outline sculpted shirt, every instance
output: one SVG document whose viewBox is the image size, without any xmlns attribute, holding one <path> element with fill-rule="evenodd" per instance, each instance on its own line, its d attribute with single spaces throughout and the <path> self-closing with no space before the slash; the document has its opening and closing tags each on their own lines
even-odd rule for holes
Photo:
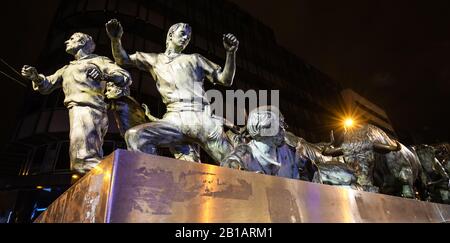
<svg viewBox="0 0 450 243">
<path fill-rule="evenodd" d="M 65 95 L 64 104 L 69 109 L 74 106 L 87 106 L 98 109 L 102 111 L 106 111 L 106 104 L 104 100 L 104 95 L 106 83 L 102 81 L 96 81 L 88 77 L 87 74 L 88 70 L 95 68 L 99 70 L 103 73 L 112 76 L 122 76 L 125 83 L 117 84 L 120 86 L 128 85 L 131 81 L 129 73 L 111 61 L 109 58 L 95 55 L 89 55 L 77 60 L 71 61 L 70 63 L 57 71 L 52 75 L 46 77 L 42 75 L 40 75 L 43 79 L 42 83 L 37 84 L 33 81 L 33 89 L 38 91 L 43 94 L 48 94 L 57 88 L 62 87 Z"/>
<path fill-rule="evenodd" d="M 202 111 L 204 105 L 209 105 L 203 86 L 203 82 L 205 77 L 213 83 L 217 82 L 217 77 L 221 67 L 198 54 L 180 54 L 176 57 L 170 58 L 163 53 L 158 54 L 154 53 L 147 53 L 137 52 L 130 57 L 138 68 L 142 70 L 149 71 L 152 75 L 156 82 L 157 88 L 162 97 L 163 101 L 167 107 L 167 111 Z"/>
</svg>

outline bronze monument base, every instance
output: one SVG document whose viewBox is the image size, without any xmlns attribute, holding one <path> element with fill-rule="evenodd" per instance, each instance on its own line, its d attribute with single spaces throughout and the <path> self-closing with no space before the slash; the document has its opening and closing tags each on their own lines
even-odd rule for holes
<svg viewBox="0 0 450 243">
<path fill-rule="evenodd" d="M 288 179 L 229 169 L 211 165 L 194 163 L 122 150 L 116 150 L 97 167 L 82 178 L 56 200 L 36 221 L 41 223 L 64 222 L 176 222 L 202 223 L 211 222 L 219 223 L 236 222 L 268 223 L 273 222 L 450 222 L 450 206 L 372 193 L 356 191 L 344 188 Z"/>
</svg>

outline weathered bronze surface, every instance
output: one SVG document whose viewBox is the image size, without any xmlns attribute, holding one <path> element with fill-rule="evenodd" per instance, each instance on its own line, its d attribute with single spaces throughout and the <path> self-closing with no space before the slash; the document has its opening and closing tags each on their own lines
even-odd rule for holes
<svg viewBox="0 0 450 243">
<path fill-rule="evenodd" d="M 105 158 L 97 167 L 96 167 L 85 176 L 78 181 L 49 206 L 47 210 L 38 217 L 35 222 L 42 223 L 73 223 L 77 222 L 96 223 L 105 222 L 105 219 L 107 202 L 110 190 L 111 174 L 113 162 L 117 154 L 116 152 Z"/>
<path fill-rule="evenodd" d="M 81 179 L 58 199 L 35 222 L 263 222 L 434 222 L 450 222 L 450 206 L 372 193 L 278 177 L 183 161 L 135 152 L 117 150 L 92 171 Z"/>
<path fill-rule="evenodd" d="M 197 144 L 218 164 L 232 150 L 232 146 L 228 140 L 223 129 L 224 124 L 219 120 L 214 118 L 210 102 L 203 86 L 205 80 L 228 87 L 232 85 L 236 70 L 236 53 L 240 42 L 231 33 L 223 35 L 223 45 L 227 54 L 223 68 L 199 54 L 184 54 L 183 51 L 188 45 L 192 36 L 192 29 L 187 23 L 178 23 L 171 26 L 168 31 L 166 41 L 166 49 L 164 53 L 149 53 L 139 52 L 129 55 L 122 46 L 121 39 L 124 31 L 122 26 L 116 18 L 106 22 L 106 32 L 111 41 L 112 53 L 117 64 L 124 66 L 135 67 L 151 75 L 156 82 L 156 87 L 167 109 L 166 114 L 159 120 L 130 128 L 126 131 L 125 138 L 129 150 L 142 152 L 150 154 L 156 154 L 157 148 L 162 147 L 174 148 L 174 145 Z M 183 149 L 176 149 L 175 156 L 193 161 L 197 160 L 194 151 L 188 148 L 182 156 Z"/>
<path fill-rule="evenodd" d="M 102 146 L 108 127 L 107 105 L 105 101 L 105 90 L 108 82 L 110 89 L 106 93 L 106 97 L 117 99 L 122 96 L 129 94 L 129 87 L 132 81 L 129 73 L 106 57 L 93 54 L 96 46 L 92 37 L 84 33 L 76 32 L 65 42 L 66 52 L 74 57 L 73 61 L 59 69 L 54 74 L 47 76 L 38 73 L 37 69 L 31 66 L 24 65 L 21 72 L 23 77 L 32 81 L 32 89 L 46 95 L 61 87 L 65 95 L 64 104 L 69 112 L 70 131 L 69 136 L 69 153 L 71 165 L 71 169 L 83 174 L 89 171 L 97 165 L 103 157 L 103 151 Z M 136 118 L 135 110 L 126 110 L 122 105 L 122 109 L 115 109 L 115 113 L 119 114 L 119 130 L 130 123 L 139 123 L 139 121 L 123 122 L 128 119 L 132 120 Z M 115 87 L 116 92 L 111 89 L 111 87 Z"/>
</svg>

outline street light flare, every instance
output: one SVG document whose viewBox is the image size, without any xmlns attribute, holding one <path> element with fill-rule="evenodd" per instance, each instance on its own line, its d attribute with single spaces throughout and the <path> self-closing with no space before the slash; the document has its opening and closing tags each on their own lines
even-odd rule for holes
<svg viewBox="0 0 450 243">
<path fill-rule="evenodd" d="M 344 126 L 345 128 L 349 128 L 353 126 L 354 126 L 354 120 L 351 118 L 346 118 L 344 121 Z"/>
</svg>

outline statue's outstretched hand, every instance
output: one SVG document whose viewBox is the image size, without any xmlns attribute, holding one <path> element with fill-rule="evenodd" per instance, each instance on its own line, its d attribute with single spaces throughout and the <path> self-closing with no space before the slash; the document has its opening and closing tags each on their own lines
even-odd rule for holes
<svg viewBox="0 0 450 243">
<path fill-rule="evenodd" d="M 123 29 L 120 23 L 117 19 L 112 19 L 105 24 L 106 28 L 106 31 L 110 39 L 119 39 L 122 37 L 123 33 Z"/>
<path fill-rule="evenodd" d="M 226 50 L 226 51 L 231 52 L 237 51 L 239 44 L 239 42 L 236 37 L 232 34 L 228 33 L 223 35 L 223 43 Z"/>
<path fill-rule="evenodd" d="M 21 71 L 22 76 L 32 81 L 38 81 L 39 79 L 39 74 L 37 70 L 33 67 L 28 65 L 24 65 Z"/>
</svg>

